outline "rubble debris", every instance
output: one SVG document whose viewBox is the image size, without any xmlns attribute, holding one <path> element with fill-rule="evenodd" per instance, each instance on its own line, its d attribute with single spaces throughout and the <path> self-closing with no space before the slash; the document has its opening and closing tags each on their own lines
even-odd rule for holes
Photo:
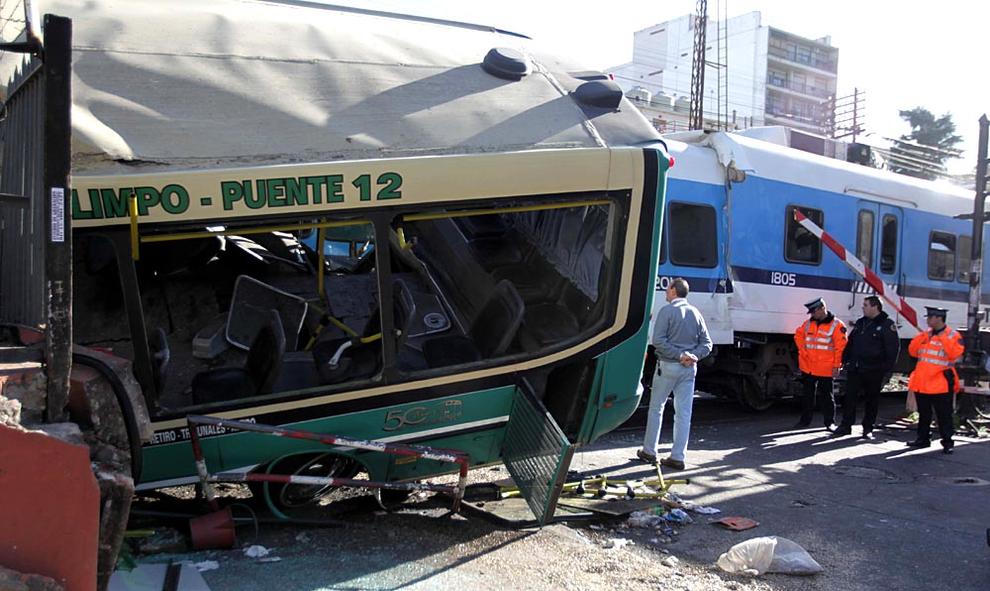
<svg viewBox="0 0 990 591">
<path fill-rule="evenodd" d="M 4 426 L 17 429 L 21 428 L 21 403 L 16 400 L 10 399 L 0 395 L 0 426 Z"/>
<path fill-rule="evenodd" d="M 672 509 L 663 516 L 664 520 L 672 523 L 683 524 L 689 524 L 693 522 L 693 520 L 687 512 L 679 508 Z"/>
<path fill-rule="evenodd" d="M 185 537 L 179 530 L 172 528 L 160 528 L 151 536 L 141 539 L 138 543 L 138 551 L 143 554 L 174 553 L 182 553 L 188 550 L 187 542 Z"/>
<path fill-rule="evenodd" d="M 706 506 L 696 506 L 690 509 L 692 512 L 704 515 L 718 514 L 721 513 L 720 509 L 714 507 Z"/>
<path fill-rule="evenodd" d="M 663 560 L 662 564 L 670 568 L 676 568 L 681 565 L 679 559 L 674 556 L 669 556 Z"/>
<path fill-rule="evenodd" d="M 10 399 L 20 402 L 20 424 L 33 424 L 42 423 L 45 417 L 47 393 L 47 386 L 45 377 L 40 367 L 23 370 L 4 377 L 2 388 L 3 396 Z"/>
<path fill-rule="evenodd" d="M 626 523 L 631 527 L 644 528 L 653 528 L 659 526 L 664 522 L 664 518 L 658 515 L 654 515 L 643 511 L 636 511 L 631 513 Z"/>
<path fill-rule="evenodd" d="M 620 549 L 624 547 L 633 543 L 631 540 L 624 538 L 608 538 L 602 544 L 604 548 L 609 549 Z"/>
<path fill-rule="evenodd" d="M 244 555 L 250 558 L 262 558 L 270 554 L 271 550 L 263 546 L 259 545 L 252 545 L 244 548 Z"/>
<path fill-rule="evenodd" d="M 64 591 L 64 587 L 53 579 L 42 575 L 34 574 L 25 574 L 0 566 L 0 588 L 4 591 Z"/>
<path fill-rule="evenodd" d="M 757 527 L 760 523 L 748 518 L 736 516 L 729 516 L 712 522 L 712 524 L 721 526 L 732 531 L 743 531 Z"/>
<path fill-rule="evenodd" d="M 218 570 L 220 566 L 218 561 L 206 560 L 202 561 L 191 564 L 199 572 L 204 572 L 214 570 Z"/>
</svg>

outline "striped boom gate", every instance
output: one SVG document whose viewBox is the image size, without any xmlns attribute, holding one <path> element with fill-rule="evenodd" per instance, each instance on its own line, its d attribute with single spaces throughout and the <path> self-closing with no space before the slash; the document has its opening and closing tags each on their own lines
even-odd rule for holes
<svg viewBox="0 0 990 591">
<path fill-rule="evenodd" d="M 467 454 L 458 451 L 440 450 L 418 445 L 397 445 L 283 428 L 241 421 L 221 419 L 207 416 L 189 415 L 187 420 L 197 473 L 207 501 L 215 512 L 219 507 L 211 483 L 224 482 L 268 482 L 286 484 L 403 490 L 421 490 L 447 493 L 453 497 L 453 513 L 458 511 L 465 491 L 470 460 Z M 458 464 L 459 468 L 459 477 L 456 485 L 439 485 L 410 482 L 382 482 L 344 478 L 231 472 L 209 473 L 202 448 L 197 426 L 210 425 L 238 431 L 247 431 L 316 442 L 329 445 Z"/>
<path fill-rule="evenodd" d="M 881 278 L 877 275 L 833 237 L 795 208 L 794 213 L 795 220 L 824 243 L 831 250 L 852 270 L 864 279 L 877 295 L 886 301 L 906 320 L 918 330 L 923 331 L 918 323 L 916 311 L 898 294 L 894 288 L 885 284 Z"/>
</svg>

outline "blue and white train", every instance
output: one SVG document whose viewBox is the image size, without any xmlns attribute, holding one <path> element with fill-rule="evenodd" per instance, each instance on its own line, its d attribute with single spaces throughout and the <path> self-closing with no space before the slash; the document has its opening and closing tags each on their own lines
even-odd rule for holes
<svg viewBox="0 0 990 591">
<path fill-rule="evenodd" d="M 659 267 L 658 298 L 672 277 L 685 277 L 691 285 L 690 299 L 706 318 L 717 349 L 699 373 L 698 388 L 717 395 L 735 397 L 753 409 L 765 408 L 776 398 L 796 394 L 796 356 L 791 335 L 807 317 L 803 303 L 821 296 L 836 315 L 848 323 L 860 316 L 862 299 L 873 292 L 832 253 L 792 219 L 796 207 L 852 251 L 919 311 L 927 304 L 949 308 L 949 323 L 960 328 L 966 325 L 972 222 L 955 217 L 972 212 L 974 194 L 946 183 L 926 181 L 819 156 L 741 134 L 692 132 L 665 139 L 676 164 L 669 176 L 664 236 Z M 887 307 L 898 326 L 901 339 L 910 339 L 917 331 Z"/>
</svg>

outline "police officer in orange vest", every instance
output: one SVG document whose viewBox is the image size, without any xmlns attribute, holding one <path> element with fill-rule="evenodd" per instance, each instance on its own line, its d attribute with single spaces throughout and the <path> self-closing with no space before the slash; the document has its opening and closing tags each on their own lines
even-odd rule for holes
<svg viewBox="0 0 990 591">
<path fill-rule="evenodd" d="M 929 330 L 915 336 L 909 345 L 909 354 L 919 359 L 910 377 L 908 388 L 916 393 L 919 418 L 916 441 L 906 444 L 911 447 L 924 448 L 930 446 L 930 432 L 933 409 L 937 418 L 944 453 L 953 453 L 953 395 L 960 390 L 959 381 L 954 365 L 963 355 L 964 349 L 961 334 L 946 324 L 947 309 L 926 306 L 926 319 Z"/>
<path fill-rule="evenodd" d="M 835 407 L 832 387 L 834 375 L 841 365 L 843 352 L 847 342 L 845 324 L 829 312 L 822 297 L 805 304 L 811 318 L 797 328 L 794 337 L 798 349 L 799 365 L 803 378 L 802 413 L 796 427 L 801 428 L 810 426 L 817 400 L 823 415 L 824 424 L 827 430 L 831 431 L 835 420 Z"/>
</svg>

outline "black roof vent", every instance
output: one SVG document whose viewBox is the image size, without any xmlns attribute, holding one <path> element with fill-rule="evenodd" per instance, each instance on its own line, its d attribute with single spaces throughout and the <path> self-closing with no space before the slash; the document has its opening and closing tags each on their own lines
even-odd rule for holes
<svg viewBox="0 0 990 591">
<path fill-rule="evenodd" d="M 608 109 L 617 109 L 623 97 L 623 93 L 618 84 L 611 80 L 594 80 L 582 83 L 576 90 L 574 94 L 577 100 L 584 105 Z"/>
<path fill-rule="evenodd" d="M 482 68 L 488 73 L 499 78 L 516 81 L 530 73 L 531 67 L 529 60 L 522 52 L 509 48 L 493 48 L 487 54 L 482 63 Z"/>
</svg>

